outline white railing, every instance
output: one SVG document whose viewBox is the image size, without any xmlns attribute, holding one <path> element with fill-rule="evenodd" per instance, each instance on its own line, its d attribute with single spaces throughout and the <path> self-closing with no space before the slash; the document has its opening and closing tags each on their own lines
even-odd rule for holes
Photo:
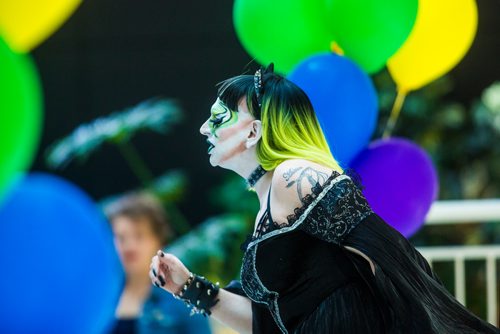
<svg viewBox="0 0 500 334">
<path fill-rule="evenodd" d="M 499 317 L 497 303 L 498 286 L 497 267 L 497 262 L 500 258 L 500 245 L 492 245 L 468 246 L 461 246 L 419 247 L 418 249 L 429 262 L 432 266 L 435 262 L 444 261 L 450 261 L 454 263 L 455 297 L 464 305 L 466 305 L 466 291 L 465 264 L 467 260 L 483 260 L 486 264 L 486 285 L 487 321 L 499 327 Z M 457 224 L 475 222 L 500 222 L 500 199 L 493 199 L 489 200 L 471 200 L 449 201 L 439 201 L 434 203 L 426 219 L 426 225 L 453 224 Z"/>
<path fill-rule="evenodd" d="M 496 273 L 496 262 L 500 257 L 500 245 L 498 246 L 461 246 L 439 247 L 422 247 L 417 248 L 432 266 L 434 262 L 443 261 L 454 261 L 454 267 L 455 291 L 455 297 L 464 305 L 466 305 L 466 297 L 465 260 L 484 260 L 486 263 L 486 290 L 487 316 L 486 320 L 494 325 L 498 326 L 498 313 L 496 296 L 498 287 Z"/>
<path fill-rule="evenodd" d="M 426 218 L 426 225 L 456 224 L 461 223 L 480 222 L 484 222 L 488 223 L 493 222 L 500 222 L 500 199 L 483 199 L 479 200 L 458 200 L 436 201 L 432 206 Z"/>
</svg>

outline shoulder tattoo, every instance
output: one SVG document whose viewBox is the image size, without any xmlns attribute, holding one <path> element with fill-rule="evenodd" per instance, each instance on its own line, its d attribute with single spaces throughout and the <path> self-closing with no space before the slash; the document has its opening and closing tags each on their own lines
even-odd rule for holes
<svg viewBox="0 0 500 334">
<path fill-rule="evenodd" d="M 296 168 L 291 168 L 282 175 L 286 182 L 286 188 L 295 187 L 299 198 L 302 203 L 305 197 L 311 188 L 318 184 L 324 184 L 328 178 L 328 174 L 310 167 L 294 167 Z M 305 190 L 307 193 L 304 193 Z"/>
</svg>

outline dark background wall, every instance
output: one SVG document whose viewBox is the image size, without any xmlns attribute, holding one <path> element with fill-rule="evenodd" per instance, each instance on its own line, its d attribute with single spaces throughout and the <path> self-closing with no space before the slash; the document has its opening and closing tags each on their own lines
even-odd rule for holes
<svg viewBox="0 0 500 334">
<path fill-rule="evenodd" d="M 247 71 L 251 57 L 244 51 L 235 34 L 232 22 L 232 0 L 213 1 L 147 0 L 143 1 L 121 0 L 86 0 L 64 26 L 33 52 L 42 79 L 45 98 L 45 121 L 41 146 L 33 169 L 47 171 L 42 155 L 49 144 L 71 132 L 78 125 L 114 111 L 123 109 L 151 97 L 161 95 L 179 100 L 185 112 L 185 121 L 167 136 L 141 134 L 133 141 L 156 176 L 170 168 L 180 168 L 188 173 L 190 184 L 187 195 L 180 208 L 193 225 L 217 211 L 208 202 L 208 190 L 219 182 L 230 172 L 210 167 L 204 140 L 198 131 L 200 124 L 208 117 L 209 109 L 215 98 L 215 84 L 228 77 Z M 473 46 L 468 54 L 451 74 L 456 86 L 450 97 L 468 103 L 478 96 L 483 89 L 494 81 L 500 79 L 500 25 L 498 19 L 500 0 L 478 0 L 479 12 L 479 31 Z M 83 166 L 73 163 L 63 171 L 56 172 L 80 186 L 96 199 L 136 187 L 138 182 L 116 150 L 109 146 L 94 154 Z M 252 72 L 258 67 L 255 63 L 249 67 Z"/>
</svg>

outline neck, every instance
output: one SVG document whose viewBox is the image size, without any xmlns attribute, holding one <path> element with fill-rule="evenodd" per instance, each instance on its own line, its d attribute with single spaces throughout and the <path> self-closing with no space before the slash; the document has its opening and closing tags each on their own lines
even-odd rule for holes
<svg viewBox="0 0 500 334">
<path fill-rule="evenodd" d="M 137 292 L 141 292 L 148 291 L 151 287 L 151 281 L 148 275 L 128 275 L 126 281 L 126 289 L 130 291 Z"/>
<path fill-rule="evenodd" d="M 252 188 L 256 193 L 259 199 L 260 205 L 262 207 L 267 205 L 267 197 L 270 186 L 272 181 L 273 171 L 268 171 L 258 179 L 254 184 Z M 259 163 L 252 166 L 253 168 L 245 168 L 245 174 L 241 173 L 241 175 L 247 180 L 250 175 L 259 167 Z"/>
<path fill-rule="evenodd" d="M 268 191 L 269 191 L 272 180 L 273 172 L 271 171 L 272 172 L 267 172 L 255 185 L 253 189 L 254 189 L 257 194 L 259 199 L 260 207 L 268 206 L 267 205 L 267 199 Z"/>
<path fill-rule="evenodd" d="M 225 168 L 232 170 L 238 174 L 246 180 L 259 165 L 256 152 L 254 147 L 248 150 L 243 154 L 238 157 L 238 162 L 228 166 L 225 166 Z M 253 188 L 257 194 L 259 199 L 260 205 L 262 207 L 267 204 L 267 195 L 272 179 L 273 171 L 269 171 L 261 177 L 255 184 Z"/>
<path fill-rule="evenodd" d="M 254 188 L 256 184 L 267 172 L 263 167 L 259 165 L 254 170 L 246 180 L 247 184 L 250 188 Z"/>
</svg>

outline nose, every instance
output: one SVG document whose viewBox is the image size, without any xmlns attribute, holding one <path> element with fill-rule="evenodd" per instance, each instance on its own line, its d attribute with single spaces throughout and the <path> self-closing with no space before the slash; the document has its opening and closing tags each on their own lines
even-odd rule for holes
<svg viewBox="0 0 500 334">
<path fill-rule="evenodd" d="M 208 120 L 206 120 L 201 126 L 199 131 L 200 131 L 201 134 L 205 136 L 209 136 L 210 132 L 209 126 L 208 124 Z"/>
</svg>

